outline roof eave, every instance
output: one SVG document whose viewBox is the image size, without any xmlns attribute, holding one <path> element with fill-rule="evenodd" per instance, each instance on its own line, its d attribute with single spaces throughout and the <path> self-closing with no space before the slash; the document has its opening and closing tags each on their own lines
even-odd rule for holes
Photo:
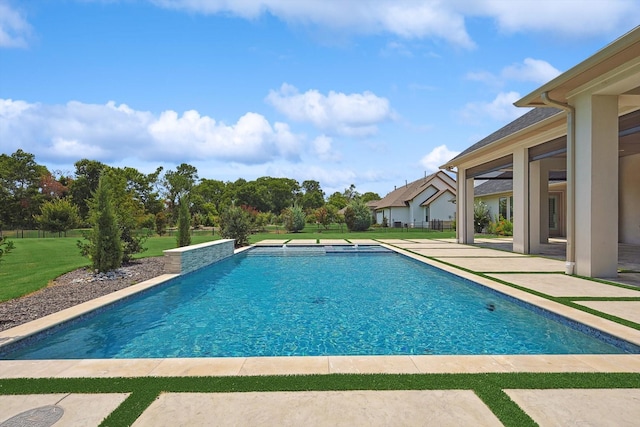
<svg viewBox="0 0 640 427">
<path fill-rule="evenodd" d="M 490 143 L 482 147 L 468 153 L 462 156 L 457 156 L 438 168 L 445 170 L 451 170 L 459 165 L 464 163 L 469 160 L 477 157 L 489 151 L 493 151 L 495 147 L 508 142 L 521 136 L 531 132 L 538 128 L 545 126 L 563 116 L 564 115 L 560 112 L 530 125 L 504 137 Z"/>
<path fill-rule="evenodd" d="M 522 98 L 513 104 L 518 107 L 547 107 L 542 98 L 543 93 L 548 92 L 554 100 L 567 103 L 566 95 L 581 84 L 575 82 L 584 75 L 594 74 L 593 78 L 602 73 L 602 70 L 593 70 L 596 66 L 611 60 L 614 56 L 622 52 L 636 44 L 640 44 L 640 25 L 617 39 L 593 55 Z"/>
</svg>

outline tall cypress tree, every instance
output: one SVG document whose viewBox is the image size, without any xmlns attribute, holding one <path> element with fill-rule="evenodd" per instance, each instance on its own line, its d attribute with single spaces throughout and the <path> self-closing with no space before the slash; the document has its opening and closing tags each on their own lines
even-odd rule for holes
<svg viewBox="0 0 640 427">
<path fill-rule="evenodd" d="M 106 272 L 118 268 L 122 265 L 123 251 L 120 232 L 114 211 L 113 201 L 107 176 L 101 176 L 98 187 L 94 195 L 94 202 L 92 240 L 91 246 L 89 252 L 94 269 L 100 272 Z"/>
<path fill-rule="evenodd" d="M 188 197 L 185 195 L 179 199 L 178 223 L 177 236 L 177 243 L 179 247 L 187 246 L 191 244 L 191 240 L 190 231 L 191 220 L 189 210 L 189 206 Z"/>
</svg>

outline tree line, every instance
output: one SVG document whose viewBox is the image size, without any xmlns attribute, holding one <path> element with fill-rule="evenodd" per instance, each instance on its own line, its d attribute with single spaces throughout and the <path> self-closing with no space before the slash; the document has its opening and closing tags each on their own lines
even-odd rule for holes
<svg viewBox="0 0 640 427">
<path fill-rule="evenodd" d="M 325 225 L 340 219 L 337 212 L 353 202 L 363 203 L 380 198 L 378 194 L 370 192 L 359 194 L 353 185 L 343 191 L 326 196 L 318 181 L 306 180 L 300 183 L 294 179 L 264 176 L 250 182 L 241 178 L 233 182 L 199 177 L 195 167 L 184 162 L 171 171 L 158 167 L 153 173 L 145 174 L 132 167 L 112 167 L 96 160 L 82 159 L 75 163 L 73 173 L 49 170 L 44 166 L 37 163 L 34 155 L 19 149 L 12 154 L 0 154 L 0 230 L 38 229 L 61 233 L 69 229 L 91 227 L 91 205 L 102 177 L 107 177 L 116 216 L 120 225 L 126 224 L 122 235 L 141 229 L 151 229 L 162 235 L 169 228 L 177 225 L 181 198 L 188 199 L 188 211 L 192 227 L 208 226 L 217 227 L 223 225 L 224 214 L 231 207 L 243 209 L 255 228 L 279 222 L 295 231 L 294 223 L 299 225 L 301 216 L 306 221 L 314 221 Z"/>
</svg>

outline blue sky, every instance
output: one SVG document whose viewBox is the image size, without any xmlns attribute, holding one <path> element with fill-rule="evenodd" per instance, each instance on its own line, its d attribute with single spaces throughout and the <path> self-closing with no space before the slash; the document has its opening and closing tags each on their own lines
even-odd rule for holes
<svg viewBox="0 0 640 427">
<path fill-rule="evenodd" d="M 526 112 L 511 103 L 588 57 L 640 23 L 640 0 L 461 0 L 433 1 L 375 0 L 95 0 L 28 1 L 0 0 L 0 152 L 9 154 L 20 148 L 36 155 L 36 161 L 52 170 L 73 173 L 73 163 L 85 157 L 115 166 L 131 166 L 149 174 L 159 165 L 171 170 L 183 162 L 198 167 L 199 177 L 231 181 L 269 176 L 319 181 L 327 195 L 354 184 L 359 192 L 375 191 L 382 196 L 394 188 L 431 172 L 459 152 Z"/>
</svg>

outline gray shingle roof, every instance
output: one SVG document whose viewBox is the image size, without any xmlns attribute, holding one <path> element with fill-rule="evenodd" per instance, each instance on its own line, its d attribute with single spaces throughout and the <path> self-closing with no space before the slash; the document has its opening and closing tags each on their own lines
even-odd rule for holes
<svg viewBox="0 0 640 427">
<path fill-rule="evenodd" d="M 492 179 L 494 180 L 489 180 L 475 187 L 474 188 L 474 196 L 480 196 L 507 192 L 511 192 L 513 187 L 513 181 L 510 179 L 501 180 L 503 179 Z"/>
<path fill-rule="evenodd" d="M 535 108 L 493 133 L 468 148 L 448 162 L 449 163 L 474 151 L 528 127 L 557 114 L 562 113 L 562 110 L 550 107 L 546 108 Z"/>
<path fill-rule="evenodd" d="M 455 188 L 449 183 L 447 179 L 451 180 L 452 179 L 441 170 L 430 175 L 407 184 L 389 193 L 381 200 L 377 202 L 376 208 L 379 209 L 391 207 L 399 207 L 408 206 L 408 202 L 414 199 L 418 195 L 432 184 L 433 179 L 439 176 L 443 182 L 445 182 L 447 187 L 453 190 L 452 193 L 455 192 Z"/>
</svg>

